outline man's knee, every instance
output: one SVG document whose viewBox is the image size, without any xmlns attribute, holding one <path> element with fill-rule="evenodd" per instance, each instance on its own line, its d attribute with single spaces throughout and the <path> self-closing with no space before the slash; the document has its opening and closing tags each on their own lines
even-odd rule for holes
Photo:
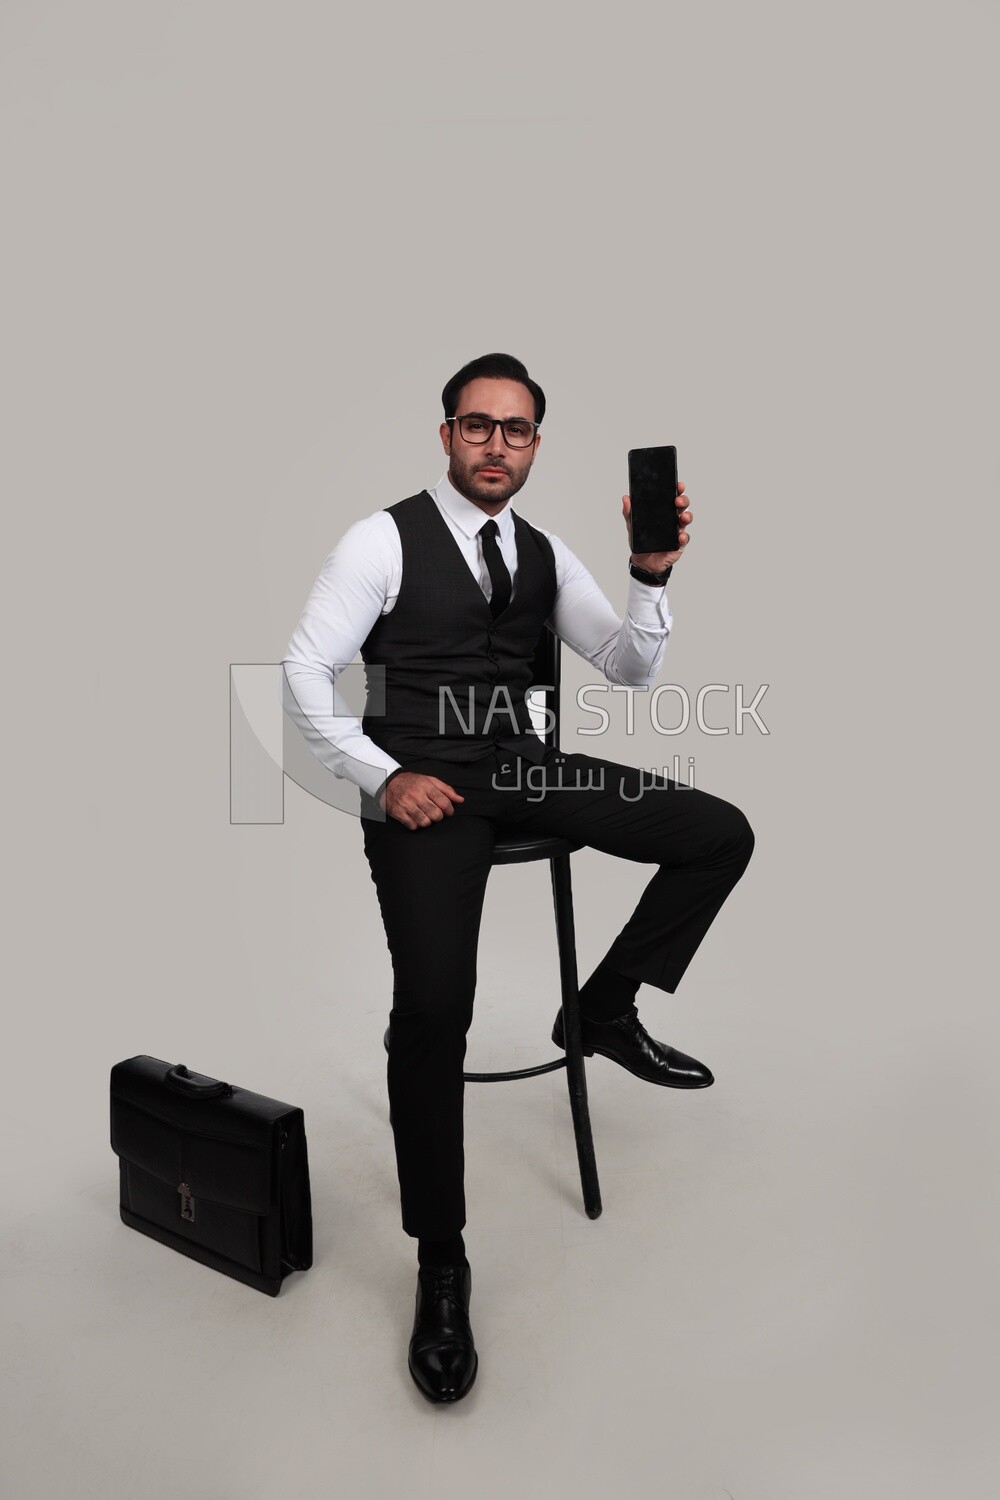
<svg viewBox="0 0 1000 1500">
<path fill-rule="evenodd" d="M 707 852 L 716 857 L 722 856 L 745 867 L 752 855 L 755 843 L 755 835 L 747 817 L 739 807 L 721 798 L 713 796 L 705 806 L 705 823 L 704 832 Z"/>
<path fill-rule="evenodd" d="M 392 1015 L 393 1032 L 405 1033 L 411 1042 L 421 1039 L 431 1044 L 466 1035 L 471 1024 L 476 975 L 436 974 L 430 969 L 410 982 L 394 988 Z"/>
<path fill-rule="evenodd" d="M 725 803 L 726 812 L 725 823 L 726 837 L 733 854 L 746 866 L 749 862 L 755 847 L 755 834 L 745 814 L 733 804 Z"/>
</svg>

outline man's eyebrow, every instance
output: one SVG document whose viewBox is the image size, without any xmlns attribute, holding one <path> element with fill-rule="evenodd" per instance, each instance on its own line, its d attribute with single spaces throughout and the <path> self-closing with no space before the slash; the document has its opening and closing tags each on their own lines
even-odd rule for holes
<svg viewBox="0 0 1000 1500">
<path fill-rule="evenodd" d="M 460 414 L 462 416 L 470 416 L 481 417 L 491 421 L 533 421 L 520 414 L 514 415 L 499 419 L 495 418 L 490 414 L 480 411 L 473 411 Z"/>
</svg>

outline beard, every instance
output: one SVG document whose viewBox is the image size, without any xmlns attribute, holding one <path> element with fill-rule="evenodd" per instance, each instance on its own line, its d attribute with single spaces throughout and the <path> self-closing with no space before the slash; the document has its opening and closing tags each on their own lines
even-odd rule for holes
<svg viewBox="0 0 1000 1500">
<path fill-rule="evenodd" d="M 512 472 L 503 461 L 500 465 L 504 470 L 504 478 L 484 478 L 476 472 L 478 468 L 488 466 L 485 460 L 473 459 L 461 459 L 453 452 L 450 457 L 449 478 L 456 490 L 472 501 L 491 501 L 502 503 L 508 500 L 522 488 L 530 472 L 530 464 L 521 475 Z"/>
</svg>

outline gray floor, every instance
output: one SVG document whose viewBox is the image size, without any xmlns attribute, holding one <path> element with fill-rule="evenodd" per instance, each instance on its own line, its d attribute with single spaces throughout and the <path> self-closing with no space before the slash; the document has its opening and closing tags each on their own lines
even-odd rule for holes
<svg viewBox="0 0 1000 1500">
<path fill-rule="evenodd" d="M 472 1394 L 452 1408 L 431 1407 L 404 1367 L 415 1291 L 415 1244 L 402 1233 L 384 1090 L 383 1003 L 388 974 L 366 891 L 349 951 L 373 943 L 365 977 L 285 1001 L 284 1021 L 264 999 L 224 999 L 199 1021 L 197 997 L 179 994 L 177 1027 L 160 1012 L 130 1018 L 120 1002 L 94 1027 L 68 1025 L 81 1050 L 61 1054 L 63 1124 L 42 1113 L 25 1152 L 10 1159 L 17 1203 L 6 1258 L 5 1467 L 11 1500 L 166 1500 L 180 1492 L 205 1500 L 312 1494 L 447 1496 L 469 1493 L 683 1495 L 699 1500 L 839 1500 L 847 1494 L 913 1496 L 986 1493 L 986 1336 L 977 1324 L 976 1203 L 946 1144 L 956 1130 L 975 1136 L 983 1097 L 974 1059 L 963 1060 L 968 1085 L 941 1130 L 940 1051 L 920 1026 L 899 1027 L 905 995 L 859 1024 L 863 1001 L 831 964 L 803 963 L 801 994 L 779 1005 L 757 964 L 769 873 L 765 850 L 757 883 L 739 887 L 675 998 L 644 986 L 637 1000 L 650 1029 L 712 1063 L 717 1086 L 694 1096 L 647 1086 L 600 1057 L 587 1065 L 605 1212 L 594 1222 L 583 1214 L 563 1072 L 516 1084 L 467 1086 L 467 1246 L 473 1270 L 472 1318 L 482 1365 Z M 232 1080 L 304 1105 L 315 1209 L 316 1262 L 272 1299 L 194 1264 L 122 1226 L 117 1216 L 116 1162 L 106 1142 L 105 1069 L 114 1040 L 140 1035 L 199 1070 L 225 1061 Z M 555 973 L 545 866 L 492 872 L 469 1066 L 522 1066 L 549 1056 Z M 613 869 L 620 901 L 637 896 L 646 872 L 586 850 L 574 857 L 583 954 L 596 962 L 592 931 Z M 511 991 L 507 921 L 523 922 L 532 935 L 518 953 L 521 981 Z M 790 934 L 780 970 L 807 957 Z M 954 1254 L 955 1215 L 962 1216 L 963 1255 Z M 343 896 L 361 867 L 345 859 Z"/>
</svg>

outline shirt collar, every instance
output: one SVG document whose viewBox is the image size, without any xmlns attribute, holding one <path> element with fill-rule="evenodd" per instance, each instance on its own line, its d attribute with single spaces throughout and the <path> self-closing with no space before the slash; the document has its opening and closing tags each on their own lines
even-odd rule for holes
<svg viewBox="0 0 1000 1500">
<path fill-rule="evenodd" d="M 453 485 L 446 470 L 430 493 L 439 506 L 467 537 L 471 538 L 479 532 L 489 517 L 482 509 L 459 492 Z M 515 528 L 509 500 L 494 518 L 498 523 L 500 541 L 505 542 L 511 538 Z"/>
</svg>

